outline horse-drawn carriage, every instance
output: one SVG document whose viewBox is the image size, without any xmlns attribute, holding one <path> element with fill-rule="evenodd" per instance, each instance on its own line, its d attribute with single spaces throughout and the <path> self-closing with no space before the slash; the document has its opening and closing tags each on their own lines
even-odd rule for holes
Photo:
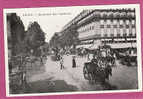
<svg viewBox="0 0 143 99">
<path fill-rule="evenodd" d="M 84 78 L 90 81 L 91 82 L 101 82 L 101 83 L 105 82 L 106 79 L 109 79 L 109 75 L 112 75 L 112 70 L 111 66 L 115 63 L 115 59 L 112 54 L 111 49 L 109 46 L 101 46 L 99 47 L 97 48 L 99 49 L 95 49 L 93 55 L 93 59 L 89 62 L 84 63 L 83 74 L 84 72 Z"/>
<path fill-rule="evenodd" d="M 120 51 L 118 54 L 119 59 L 120 57 L 121 62 L 123 65 L 132 66 L 136 66 L 137 64 L 137 49 L 135 48 L 129 48 L 127 49 L 123 52 L 121 53 Z"/>
</svg>

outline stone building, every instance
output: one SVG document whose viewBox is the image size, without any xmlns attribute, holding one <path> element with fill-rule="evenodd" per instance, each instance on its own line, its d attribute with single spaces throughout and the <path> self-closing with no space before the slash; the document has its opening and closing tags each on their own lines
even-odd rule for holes
<svg viewBox="0 0 143 99">
<path fill-rule="evenodd" d="M 98 40 L 109 45 L 111 45 L 111 47 L 115 49 L 131 47 L 136 47 L 136 22 L 135 9 L 92 9 L 88 10 L 84 10 L 78 15 L 68 23 L 64 26 L 61 32 L 64 34 L 67 31 L 71 29 L 71 28 L 76 30 L 78 33 L 78 42 L 76 46 L 77 48 L 79 47 L 83 47 L 87 48 L 92 45 Z M 120 47 L 119 45 L 120 43 Z"/>
</svg>

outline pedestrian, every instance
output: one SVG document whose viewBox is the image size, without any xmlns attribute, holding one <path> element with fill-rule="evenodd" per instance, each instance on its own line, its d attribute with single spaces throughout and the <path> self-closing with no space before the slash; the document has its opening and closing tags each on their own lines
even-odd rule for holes
<svg viewBox="0 0 143 99">
<path fill-rule="evenodd" d="M 25 70 L 21 72 L 21 85 L 24 90 L 26 87 L 27 82 L 26 79 L 26 71 Z"/>
<path fill-rule="evenodd" d="M 61 70 L 64 69 L 63 63 L 64 61 L 62 56 L 60 54 L 60 68 Z"/>
<path fill-rule="evenodd" d="M 42 65 L 43 63 L 43 57 L 44 56 L 40 55 L 40 61 Z"/>
<path fill-rule="evenodd" d="M 72 67 L 75 68 L 76 66 L 75 56 L 73 56 L 72 61 Z"/>
<path fill-rule="evenodd" d="M 109 80 L 109 75 L 112 76 L 112 69 L 110 65 L 108 64 L 106 68 L 105 67 L 105 71 L 106 79 Z"/>
</svg>

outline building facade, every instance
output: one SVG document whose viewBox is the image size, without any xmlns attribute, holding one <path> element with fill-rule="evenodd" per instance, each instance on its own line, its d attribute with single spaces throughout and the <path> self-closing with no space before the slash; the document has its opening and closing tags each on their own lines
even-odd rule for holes
<svg viewBox="0 0 143 99">
<path fill-rule="evenodd" d="M 100 41 L 110 45 L 114 48 L 118 48 L 119 47 L 118 45 L 120 44 L 125 47 L 131 47 L 136 46 L 136 22 L 135 9 L 95 9 L 93 10 L 85 10 L 83 11 L 67 24 L 64 26 L 62 32 L 66 31 L 71 28 L 75 27 L 77 28 L 75 28 L 78 33 L 79 44 L 78 42 L 77 46 L 83 47 L 94 43 L 96 39 L 97 40 L 101 40 Z"/>
</svg>

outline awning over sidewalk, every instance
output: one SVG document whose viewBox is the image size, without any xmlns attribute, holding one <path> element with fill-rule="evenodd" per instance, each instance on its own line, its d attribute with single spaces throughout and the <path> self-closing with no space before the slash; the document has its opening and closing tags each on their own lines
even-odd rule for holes
<svg viewBox="0 0 143 99">
<path fill-rule="evenodd" d="M 87 45 L 79 45 L 75 48 L 84 48 L 88 49 L 93 50 L 98 48 L 98 45 L 89 44 Z"/>
<path fill-rule="evenodd" d="M 135 48 L 137 47 L 136 43 L 112 43 L 110 44 L 106 44 L 112 47 L 111 48 L 115 49 L 128 48 L 132 48 L 130 47 Z M 79 45 L 75 48 L 84 48 L 92 50 L 97 49 L 99 45 L 97 44 L 89 44 L 85 45 Z"/>
<path fill-rule="evenodd" d="M 136 43 L 113 43 L 115 44 L 111 43 L 113 44 L 106 44 L 108 45 L 112 46 L 110 47 L 114 49 L 127 48 L 131 47 L 136 48 L 137 44 L 136 46 Z"/>
<path fill-rule="evenodd" d="M 87 49 L 94 50 L 98 48 L 98 45 L 93 45 L 91 46 Z"/>
<path fill-rule="evenodd" d="M 75 47 L 77 48 L 88 48 L 94 44 L 88 44 L 86 45 L 79 45 Z"/>
</svg>

